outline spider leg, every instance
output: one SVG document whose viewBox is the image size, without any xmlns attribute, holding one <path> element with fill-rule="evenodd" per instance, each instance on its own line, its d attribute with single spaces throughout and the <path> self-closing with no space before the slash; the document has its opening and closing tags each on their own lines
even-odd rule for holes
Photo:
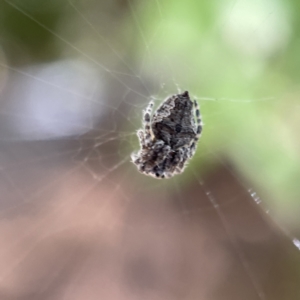
<svg viewBox="0 0 300 300">
<path fill-rule="evenodd" d="M 145 149 L 146 148 L 145 143 L 144 131 L 142 130 L 138 130 L 137 132 L 137 136 L 138 136 L 141 148 L 141 149 Z M 132 162 L 136 164 L 140 164 L 141 163 L 141 159 L 140 152 L 142 151 L 137 152 L 139 153 L 132 153 L 131 156 Z M 141 170 L 141 165 L 139 168 L 140 172 Z"/>
<path fill-rule="evenodd" d="M 154 104 L 153 100 L 151 100 L 148 105 L 145 111 L 144 112 L 143 120 L 144 126 L 145 140 L 145 144 L 146 146 L 150 144 L 151 140 L 151 131 L 150 126 L 151 122 L 151 115 L 153 108 Z"/>
<path fill-rule="evenodd" d="M 190 158 L 190 152 L 188 147 L 183 147 L 181 151 L 180 157 L 180 161 L 177 166 L 175 170 L 176 173 L 179 174 L 183 172 L 184 170 L 186 161 Z"/>
<path fill-rule="evenodd" d="M 137 136 L 138 136 L 141 148 L 143 148 L 144 150 L 145 146 L 145 140 L 144 131 L 140 129 L 140 130 L 137 131 Z"/>
<path fill-rule="evenodd" d="M 193 142 L 192 143 L 190 147 L 191 151 L 190 152 L 190 157 L 194 155 L 196 148 L 197 143 L 201 135 L 203 124 L 201 117 L 199 106 L 196 100 L 194 100 L 194 108 L 196 119 L 196 135 Z"/>
<path fill-rule="evenodd" d="M 158 154 L 157 159 L 157 164 L 155 168 L 152 170 L 155 172 L 155 176 L 158 178 L 165 178 L 166 176 L 166 171 L 165 173 L 166 167 L 167 162 L 168 164 L 168 157 L 171 150 L 171 147 L 169 146 L 164 146 L 161 148 L 161 152 Z M 163 142 L 161 140 L 162 144 L 163 146 Z"/>
</svg>

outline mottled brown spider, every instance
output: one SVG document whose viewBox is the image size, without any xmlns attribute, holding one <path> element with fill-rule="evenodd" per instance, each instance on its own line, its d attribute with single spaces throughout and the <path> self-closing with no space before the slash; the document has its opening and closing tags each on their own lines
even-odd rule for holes
<svg viewBox="0 0 300 300">
<path fill-rule="evenodd" d="M 137 135 L 139 139 L 141 148 L 137 153 L 133 153 L 131 157 L 133 162 L 141 173 L 158 178 L 169 178 L 175 175 L 183 172 L 187 162 L 195 153 L 197 143 L 202 131 L 202 123 L 199 108 L 196 101 L 192 102 L 187 91 L 183 93 L 170 96 L 163 101 L 151 118 L 151 114 L 153 109 L 154 104 L 151 100 L 144 112 L 143 124 L 144 122 L 144 129 L 138 130 Z"/>
</svg>

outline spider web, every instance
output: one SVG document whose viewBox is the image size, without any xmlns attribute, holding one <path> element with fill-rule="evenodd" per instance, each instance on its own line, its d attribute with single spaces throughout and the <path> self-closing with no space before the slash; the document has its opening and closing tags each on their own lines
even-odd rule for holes
<svg viewBox="0 0 300 300">
<path fill-rule="evenodd" d="M 273 72 L 268 71 L 267 62 L 287 47 L 291 32 L 289 9 L 280 2 L 246 1 L 205 2 L 201 4 L 164 1 L 118 1 L 106 3 L 89 1 L 54 1 L 48 2 L 8 0 L 3 7 L 4 26 L 0 56 L 1 118 L 0 140 L 1 193 L 0 238 L 2 246 L 0 252 L 0 299 L 295 299 L 299 299 L 299 226 L 296 182 L 299 181 L 299 162 L 292 137 L 298 125 L 296 116 L 300 103 L 280 85 L 279 77 L 284 68 L 284 61 L 275 66 Z M 198 101 L 204 123 L 203 133 L 195 155 L 183 174 L 167 180 L 157 180 L 140 174 L 130 160 L 130 154 L 138 149 L 137 129 L 142 126 L 142 111 L 153 98 L 157 107 L 165 97 L 185 90 Z M 282 119 L 289 119 L 290 128 Z M 288 181 L 287 185 L 281 186 L 281 181 Z M 21 27 L 26 29 L 18 36 Z"/>
</svg>

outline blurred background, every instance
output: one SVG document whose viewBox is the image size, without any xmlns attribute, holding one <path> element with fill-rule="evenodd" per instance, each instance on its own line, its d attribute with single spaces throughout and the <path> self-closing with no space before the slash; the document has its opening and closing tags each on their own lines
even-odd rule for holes
<svg viewBox="0 0 300 300">
<path fill-rule="evenodd" d="M 299 59 L 300 39 L 299 4 L 296 0 L 150 1 L 120 0 L 109 1 L 97 0 L 3 0 L 0 6 L 0 300 L 148 299 L 265 300 L 300 299 L 300 144 Z M 204 125 L 203 132 L 196 154 L 183 174 L 167 180 L 157 180 L 140 174 L 130 160 L 130 155 L 139 148 L 136 132 L 142 125 L 142 112 L 152 98 L 156 106 L 168 96 L 186 90 L 199 102 Z"/>
</svg>

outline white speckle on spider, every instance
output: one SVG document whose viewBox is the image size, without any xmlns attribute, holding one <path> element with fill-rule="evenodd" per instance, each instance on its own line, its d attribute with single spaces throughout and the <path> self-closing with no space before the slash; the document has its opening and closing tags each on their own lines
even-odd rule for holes
<svg viewBox="0 0 300 300">
<path fill-rule="evenodd" d="M 138 152 L 131 155 L 132 161 L 141 173 L 152 176 L 156 178 L 169 178 L 175 175 L 183 172 L 187 162 L 194 154 L 196 149 L 197 143 L 202 131 L 202 123 L 199 108 L 196 101 L 192 102 L 187 91 L 183 93 L 167 97 L 154 113 L 152 117 L 151 116 L 154 104 L 151 100 L 144 112 L 143 122 L 145 128 L 138 130 L 137 135 L 139 139 L 141 149 Z"/>
</svg>

